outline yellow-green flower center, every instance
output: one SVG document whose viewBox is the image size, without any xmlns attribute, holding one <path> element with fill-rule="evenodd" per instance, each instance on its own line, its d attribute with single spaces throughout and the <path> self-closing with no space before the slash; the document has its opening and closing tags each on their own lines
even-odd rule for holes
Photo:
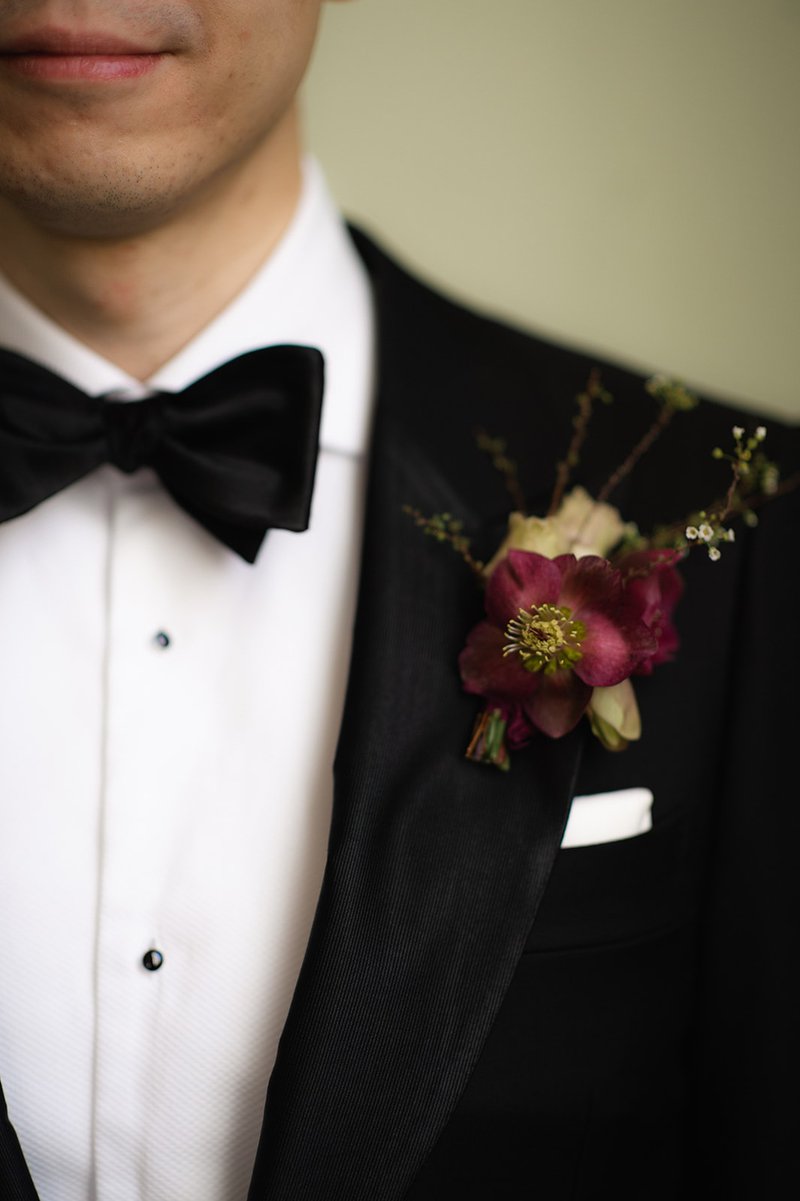
<svg viewBox="0 0 800 1201">
<path fill-rule="evenodd" d="M 525 610 L 521 608 L 516 619 L 509 621 L 506 630 L 507 644 L 503 649 L 504 656 L 519 654 L 525 669 L 531 672 L 543 671 L 551 675 L 558 670 L 571 669 L 584 657 L 580 646 L 587 630 L 583 622 L 571 620 L 571 610 L 564 606 L 544 604 Z"/>
</svg>

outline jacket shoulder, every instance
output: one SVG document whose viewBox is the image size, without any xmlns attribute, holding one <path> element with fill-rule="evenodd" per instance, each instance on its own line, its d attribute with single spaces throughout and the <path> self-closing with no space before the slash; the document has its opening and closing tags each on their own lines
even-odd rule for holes
<svg viewBox="0 0 800 1201">
<path fill-rule="evenodd" d="M 465 306 L 414 275 L 362 230 L 350 229 L 357 249 L 368 268 L 376 298 L 381 372 L 389 377 L 406 419 L 422 428 L 433 454 L 475 454 L 475 430 L 479 427 L 505 439 L 528 484 L 531 498 L 542 492 L 544 473 L 548 485 L 569 441 L 576 399 L 595 370 L 614 401 L 595 408 L 590 435 L 574 479 L 595 492 L 653 422 L 659 407 L 646 390 L 647 376 L 603 356 L 551 340 Z M 669 520 L 702 504 L 728 486 L 727 466 L 710 458 L 715 446 L 732 447 L 732 426 L 768 426 L 767 452 L 788 474 L 797 465 L 799 429 L 721 399 L 701 396 L 695 411 L 678 414 L 654 446 L 637 474 L 635 492 L 640 519 Z"/>
</svg>

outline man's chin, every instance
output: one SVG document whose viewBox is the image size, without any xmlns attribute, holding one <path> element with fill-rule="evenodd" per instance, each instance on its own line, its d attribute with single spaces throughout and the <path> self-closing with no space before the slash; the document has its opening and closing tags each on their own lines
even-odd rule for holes
<svg viewBox="0 0 800 1201">
<path fill-rule="evenodd" d="M 9 175 L 0 168 L 0 203 L 11 208 L 25 224 L 65 237 L 97 240 L 137 237 L 163 225 L 181 204 L 174 192 L 174 181 L 164 179 L 165 173 L 156 171 L 98 172 L 94 171 L 77 172 L 72 179 L 50 179 L 47 174 L 31 171 Z"/>
</svg>

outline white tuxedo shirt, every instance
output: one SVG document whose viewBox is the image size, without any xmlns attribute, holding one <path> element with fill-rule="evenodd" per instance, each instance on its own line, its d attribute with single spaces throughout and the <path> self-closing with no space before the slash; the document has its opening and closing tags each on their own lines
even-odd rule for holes
<svg viewBox="0 0 800 1201">
<path fill-rule="evenodd" d="M 365 454 L 372 392 L 373 321 L 367 276 L 315 165 L 307 161 L 300 205 L 280 244 L 246 289 L 145 386 L 66 334 L 0 279 L 0 344 L 42 362 L 91 394 L 109 393 L 134 401 L 153 389 L 178 390 L 238 353 L 288 341 L 319 346 L 327 366 L 320 453 L 310 527 L 304 535 L 271 531 L 254 566 L 244 563 L 179 509 L 148 470 L 127 477 L 108 466 L 0 528 L 0 937 L 5 963 L 0 1014 L 0 1070 L 11 1114 L 42 1201 L 244 1201 L 251 1172 L 268 1078 L 308 937 L 324 865 L 332 787 L 331 771 L 348 667 L 359 552 Z M 148 950 L 164 957 L 157 971 L 142 965 Z"/>
</svg>

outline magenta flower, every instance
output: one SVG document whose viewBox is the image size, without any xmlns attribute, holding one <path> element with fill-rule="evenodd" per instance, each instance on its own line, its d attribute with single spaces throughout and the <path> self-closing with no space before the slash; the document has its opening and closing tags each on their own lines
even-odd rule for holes
<svg viewBox="0 0 800 1201">
<path fill-rule="evenodd" d="M 642 550 L 622 556 L 615 564 L 623 576 L 626 594 L 637 608 L 641 619 L 655 637 L 656 649 L 654 654 L 643 659 L 635 670 L 637 674 L 650 674 L 655 667 L 673 658 L 679 644 L 678 634 L 672 621 L 672 614 L 683 591 L 683 581 L 675 566 L 684 556 L 678 550 Z"/>
<path fill-rule="evenodd" d="M 523 745 L 536 729 L 552 737 L 561 737 L 575 727 L 588 705 L 594 688 L 618 684 L 644 665 L 658 650 L 657 638 L 644 619 L 641 597 L 628 594 L 622 574 L 600 556 L 588 555 L 579 559 L 569 554 L 550 559 L 535 552 L 511 551 L 490 575 L 486 589 L 486 619 L 473 628 L 458 662 L 465 691 L 484 697 L 489 707 L 498 709 L 506 720 L 509 745 Z"/>
</svg>

